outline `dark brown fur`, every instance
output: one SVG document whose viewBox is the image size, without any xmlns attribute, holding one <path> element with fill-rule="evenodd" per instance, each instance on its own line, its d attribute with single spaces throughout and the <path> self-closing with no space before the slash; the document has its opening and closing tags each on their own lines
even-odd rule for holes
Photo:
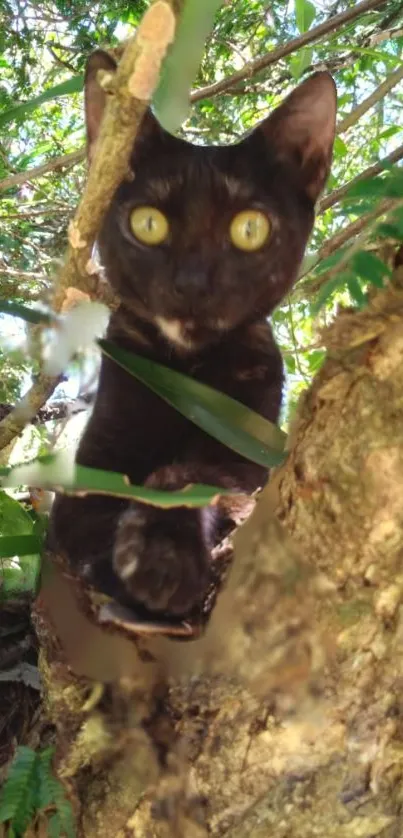
<svg viewBox="0 0 403 838">
<path fill-rule="evenodd" d="M 314 220 L 314 203 L 329 171 L 335 119 L 334 83 L 325 72 L 312 77 L 242 142 L 230 147 L 194 147 L 163 132 L 149 113 L 133 151 L 131 164 L 135 177 L 121 184 L 115 195 L 99 235 L 99 251 L 110 282 L 122 301 L 111 318 L 107 334 L 116 344 L 184 372 L 236 398 L 273 422 L 278 420 L 283 382 L 282 360 L 266 318 L 294 282 Z M 162 511 L 148 506 L 106 497 L 69 498 L 57 497 L 51 517 L 50 544 L 67 555 L 72 568 L 87 581 L 127 605 L 143 606 L 150 611 L 183 616 L 199 603 L 208 584 L 210 551 L 218 539 L 222 522 L 216 509 Z M 132 482 L 173 490 L 195 481 L 251 492 L 264 483 L 268 473 L 210 438 L 110 360 L 103 358 L 95 407 L 78 449 L 77 461 L 81 464 L 126 473 Z M 272 237 L 259 251 L 248 253 L 236 249 L 229 240 L 228 227 L 236 212 L 252 207 L 265 211 L 272 224 Z M 156 206 L 170 219 L 170 239 L 161 246 L 147 247 L 135 242 L 128 226 L 129 210 L 144 204 Z M 105 101 L 95 77 L 99 68 L 113 69 L 112 60 L 103 53 L 94 53 L 87 70 L 86 91 L 87 123 L 90 157 L 97 134 Z M 176 324 L 177 335 L 169 339 L 162 324 Z"/>
</svg>

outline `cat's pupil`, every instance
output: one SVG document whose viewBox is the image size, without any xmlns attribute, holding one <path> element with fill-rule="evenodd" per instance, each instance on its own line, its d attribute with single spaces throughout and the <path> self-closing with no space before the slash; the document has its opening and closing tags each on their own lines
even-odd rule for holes
<svg viewBox="0 0 403 838">
<path fill-rule="evenodd" d="M 254 223 L 250 218 L 246 223 L 245 233 L 247 238 L 250 239 L 256 231 L 256 223 Z"/>
</svg>

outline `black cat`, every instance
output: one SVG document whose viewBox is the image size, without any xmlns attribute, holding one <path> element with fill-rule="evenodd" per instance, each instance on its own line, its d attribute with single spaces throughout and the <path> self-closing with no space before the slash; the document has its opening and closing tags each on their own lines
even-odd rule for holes
<svg viewBox="0 0 403 838">
<path fill-rule="evenodd" d="M 100 255 L 109 280 L 122 302 L 109 323 L 108 338 L 118 345 L 177 369 L 226 393 L 276 423 L 280 409 L 283 379 L 282 360 L 266 318 L 294 283 L 314 220 L 314 205 L 329 172 L 335 128 L 336 95 L 333 79 L 324 71 L 306 80 L 267 118 L 240 143 L 226 147 L 196 147 L 165 132 L 149 111 L 145 118 L 131 156 L 132 174 L 118 187 L 98 236 Z M 209 559 L 222 525 L 216 508 L 163 510 L 104 496 L 74 497 L 58 496 L 52 510 L 50 532 L 51 548 L 67 555 L 71 568 L 94 586 L 122 602 L 174 616 L 184 616 L 202 599 L 209 579 Z M 114 363 L 103 356 L 95 407 L 78 449 L 77 463 L 124 473 L 133 483 L 176 490 L 194 481 L 250 492 L 266 482 L 267 470 L 242 458 L 198 429 Z M 99 50 L 88 60 L 85 94 L 89 158 L 96 142 L 106 97 L 97 80 L 98 69 L 116 70 L 112 57 Z"/>
</svg>

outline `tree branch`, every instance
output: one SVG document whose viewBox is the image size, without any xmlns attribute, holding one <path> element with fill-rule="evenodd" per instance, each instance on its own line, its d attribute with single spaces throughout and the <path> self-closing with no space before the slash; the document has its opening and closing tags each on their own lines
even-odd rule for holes
<svg viewBox="0 0 403 838">
<path fill-rule="evenodd" d="M 298 297 L 307 294 L 311 295 L 315 293 L 331 278 L 341 272 L 351 257 L 363 244 L 371 232 L 374 225 L 382 215 L 402 205 L 402 199 L 391 198 L 380 201 L 376 207 L 345 227 L 325 242 L 318 252 L 316 263 L 305 273 L 310 273 L 320 262 L 342 247 L 353 238 L 355 240 L 338 264 L 313 279 L 297 284 L 295 291 Z"/>
<path fill-rule="evenodd" d="M 383 82 L 356 108 L 342 120 L 337 124 L 337 134 L 343 133 L 359 121 L 364 114 L 388 94 L 390 90 L 403 79 L 403 63 L 396 70 L 389 74 Z"/>
<path fill-rule="evenodd" d="M 91 297 L 96 289 L 91 257 L 94 241 L 105 212 L 117 187 L 128 173 L 130 154 L 136 134 L 159 77 L 160 66 L 173 35 L 175 28 L 177 10 L 175 0 L 154 0 L 142 19 L 134 37 L 128 41 L 113 81 L 113 95 L 108 98 L 96 152 L 79 206 L 69 229 L 69 246 L 65 262 L 58 277 L 53 305 L 56 312 L 62 309 L 67 289 L 73 286 Z M 24 398 L 0 424 L 0 451 L 14 439 L 48 399 L 58 383 L 58 379 L 41 375 Z"/>
<path fill-rule="evenodd" d="M 136 63 L 140 57 L 143 63 L 146 56 L 150 62 L 150 78 L 156 86 L 161 62 L 170 41 L 163 42 L 162 26 L 150 32 L 151 26 L 144 23 L 147 19 L 161 14 L 161 22 L 169 13 L 175 23 L 175 16 L 170 4 L 164 0 L 154 0 L 141 22 L 134 37 L 128 42 L 113 79 L 113 95 L 108 98 L 95 157 L 92 162 L 87 181 L 78 209 L 69 229 L 69 246 L 65 264 L 60 273 L 54 302 L 56 311 L 60 310 L 67 288 L 72 285 L 91 296 L 94 291 L 91 258 L 94 241 L 104 215 L 118 186 L 129 173 L 129 159 L 137 131 L 153 92 L 151 82 L 147 98 L 137 98 L 137 87 Z M 153 60 L 157 62 L 157 69 L 150 59 L 154 48 L 155 56 Z M 142 67 L 142 78 L 146 74 Z"/>
<path fill-rule="evenodd" d="M 73 166 L 85 159 L 85 149 L 80 149 L 74 152 L 53 158 L 47 162 L 41 165 L 28 170 L 11 175 L 0 181 L 0 191 L 4 191 L 12 187 L 19 186 L 33 179 L 41 176 L 51 171 L 57 171 Z"/>
<path fill-rule="evenodd" d="M 87 395 L 73 400 L 56 400 L 52 402 L 44 407 L 40 407 L 36 414 L 30 420 L 32 424 L 42 424 L 51 421 L 59 421 L 86 410 L 93 401 L 93 395 Z M 7 403 L 0 403 L 0 419 L 2 420 L 13 411 L 14 406 Z"/>
<path fill-rule="evenodd" d="M 194 91 L 191 97 L 191 101 L 195 102 L 224 92 L 239 82 L 252 77 L 264 69 L 305 46 L 318 40 L 324 35 L 331 33 L 365 13 L 386 4 L 387 0 L 362 0 L 364 1 L 343 12 L 330 18 L 326 21 L 261 57 L 248 62 L 243 68 L 232 75 L 219 81 Z"/>
<path fill-rule="evenodd" d="M 361 173 L 325 197 L 319 202 L 317 214 L 321 214 L 326 210 L 333 206 L 343 199 L 349 190 L 358 183 L 375 176 L 383 172 L 385 164 L 392 164 L 397 162 L 403 158 L 403 144 L 378 163 L 371 165 Z"/>
</svg>

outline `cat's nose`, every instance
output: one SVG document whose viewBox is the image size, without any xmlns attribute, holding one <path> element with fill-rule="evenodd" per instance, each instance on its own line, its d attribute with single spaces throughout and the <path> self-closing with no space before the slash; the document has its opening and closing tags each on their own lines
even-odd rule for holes
<svg viewBox="0 0 403 838">
<path fill-rule="evenodd" d="M 208 280 L 207 272 L 198 266 L 190 265 L 179 268 L 174 277 L 174 287 L 176 292 L 183 296 L 205 292 L 207 288 Z"/>
</svg>

